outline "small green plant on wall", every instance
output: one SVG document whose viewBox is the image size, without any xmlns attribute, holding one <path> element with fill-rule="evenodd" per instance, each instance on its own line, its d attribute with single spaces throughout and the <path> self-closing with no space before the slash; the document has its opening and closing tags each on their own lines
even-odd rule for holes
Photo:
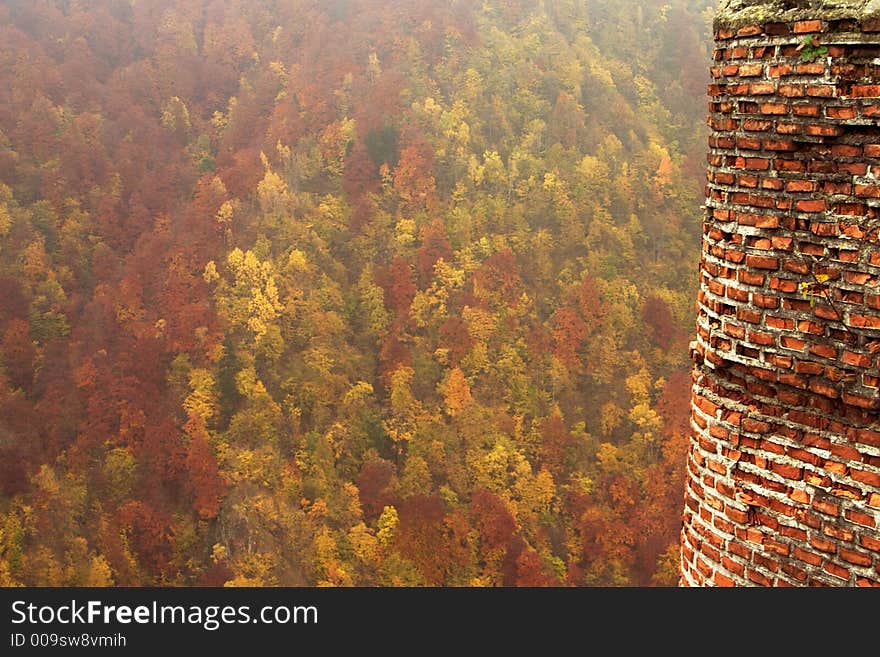
<svg viewBox="0 0 880 657">
<path fill-rule="evenodd" d="M 828 52 L 828 48 L 825 46 L 820 44 L 818 40 L 811 35 L 808 35 L 798 48 L 801 52 L 801 61 L 805 63 L 810 63 L 821 57 L 825 56 Z"/>
</svg>

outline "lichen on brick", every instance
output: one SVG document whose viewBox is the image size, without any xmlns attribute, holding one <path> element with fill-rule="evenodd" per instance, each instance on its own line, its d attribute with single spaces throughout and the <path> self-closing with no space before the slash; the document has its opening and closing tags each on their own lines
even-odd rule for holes
<svg viewBox="0 0 880 657">
<path fill-rule="evenodd" d="M 721 0 L 715 19 L 714 24 L 716 30 L 724 28 L 736 29 L 749 25 L 763 25 L 769 23 L 789 23 L 802 20 L 814 19 L 823 20 L 855 20 L 859 22 L 880 17 L 880 0 Z"/>
</svg>

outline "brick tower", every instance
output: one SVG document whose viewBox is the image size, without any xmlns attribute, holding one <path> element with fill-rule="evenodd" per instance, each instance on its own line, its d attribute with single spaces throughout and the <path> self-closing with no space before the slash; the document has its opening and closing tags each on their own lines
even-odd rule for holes
<svg viewBox="0 0 880 657">
<path fill-rule="evenodd" d="M 880 164 L 880 0 L 724 0 L 717 15 L 710 101 L 708 180 L 701 263 L 692 411 L 692 429 L 681 543 L 681 584 L 688 585 L 788 586 L 793 585 L 880 586 Z"/>
</svg>

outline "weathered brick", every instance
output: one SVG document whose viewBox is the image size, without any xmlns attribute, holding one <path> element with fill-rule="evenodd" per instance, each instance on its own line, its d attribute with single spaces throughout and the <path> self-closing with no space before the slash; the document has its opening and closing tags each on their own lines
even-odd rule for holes
<svg viewBox="0 0 880 657">
<path fill-rule="evenodd" d="M 819 199 L 815 199 L 813 200 L 801 200 L 796 202 L 795 206 L 797 210 L 810 213 L 823 212 L 827 209 L 827 204 L 825 200 Z"/>
<path fill-rule="evenodd" d="M 829 118 L 846 120 L 856 118 L 858 115 L 858 110 L 854 107 L 826 107 L 826 114 Z"/>
<path fill-rule="evenodd" d="M 760 105 L 760 110 L 762 114 L 769 115 L 781 115 L 787 113 L 788 109 L 787 105 L 780 103 L 772 103 L 768 102 Z"/>
<path fill-rule="evenodd" d="M 758 269 L 769 270 L 777 270 L 779 267 L 779 259 L 770 257 L 764 256 L 747 255 L 746 262 L 747 266 Z"/>
<path fill-rule="evenodd" d="M 830 500 L 813 498 L 812 506 L 813 508 L 825 514 L 835 516 L 839 516 L 839 504 Z"/>
<path fill-rule="evenodd" d="M 839 555 L 841 559 L 849 563 L 860 566 L 868 566 L 872 565 L 873 561 L 872 555 L 865 553 L 849 549 L 841 546 L 839 550 Z"/>
<path fill-rule="evenodd" d="M 850 95 L 855 98 L 880 97 L 880 85 L 854 85 Z"/>
<path fill-rule="evenodd" d="M 823 569 L 830 574 L 843 580 L 849 580 L 849 570 L 839 565 L 829 561 L 823 566 Z"/>
<path fill-rule="evenodd" d="M 807 85 L 805 91 L 807 96 L 825 98 L 830 98 L 834 96 L 835 88 L 833 85 Z"/>
<path fill-rule="evenodd" d="M 736 36 L 741 37 L 756 36 L 762 34 L 763 31 L 761 27 L 753 24 L 754 25 L 749 25 L 739 28 L 735 33 Z"/>
<path fill-rule="evenodd" d="M 791 75 L 793 72 L 793 68 L 788 64 L 773 64 L 768 67 L 768 73 L 769 77 L 779 77 Z"/>
<path fill-rule="evenodd" d="M 805 21 L 799 21 L 794 24 L 793 31 L 797 34 L 820 32 L 822 31 L 822 22 L 818 20 L 807 20 Z"/>
<path fill-rule="evenodd" d="M 687 460 L 689 482 L 684 515 L 683 569 L 689 581 L 727 585 L 731 582 L 770 585 L 879 584 L 880 468 L 880 430 L 876 425 L 880 404 L 880 349 L 867 345 L 880 344 L 880 259 L 873 225 L 880 216 L 880 142 L 875 133 L 880 114 L 880 84 L 874 80 L 875 45 L 859 46 L 850 36 L 859 26 L 824 22 L 818 17 L 796 23 L 797 34 L 845 31 L 846 39 L 827 44 L 828 56 L 802 63 L 798 39 L 756 40 L 750 36 L 791 34 L 794 22 L 745 27 L 738 38 L 733 29 L 718 42 L 711 70 L 709 165 L 697 341 L 691 350 L 697 362 L 693 381 L 712 396 L 711 406 L 694 396 L 694 446 Z"/>
<path fill-rule="evenodd" d="M 850 468 L 850 477 L 855 480 L 869 485 L 880 490 L 880 474 L 861 470 L 854 468 Z"/>
<path fill-rule="evenodd" d="M 816 553 L 796 546 L 793 550 L 793 556 L 797 559 L 814 566 L 818 566 L 823 562 L 824 558 L 820 555 Z"/>
</svg>

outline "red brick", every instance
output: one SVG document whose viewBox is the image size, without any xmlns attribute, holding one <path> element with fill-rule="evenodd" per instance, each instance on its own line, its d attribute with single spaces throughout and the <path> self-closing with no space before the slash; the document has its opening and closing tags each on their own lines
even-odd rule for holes
<svg viewBox="0 0 880 657">
<path fill-rule="evenodd" d="M 785 478 L 793 481 L 797 481 L 801 479 L 803 475 L 803 470 L 800 468 L 781 463 L 775 463 L 771 466 L 771 470 L 775 473 Z"/>
<path fill-rule="evenodd" d="M 798 146 L 794 142 L 779 140 L 766 140 L 764 143 L 765 150 L 772 151 L 794 151 L 798 150 Z"/>
<path fill-rule="evenodd" d="M 721 563 L 724 568 L 733 573 L 742 577 L 744 576 L 745 572 L 745 567 L 741 564 L 733 560 L 726 556 L 722 556 Z"/>
<path fill-rule="evenodd" d="M 819 566 L 823 560 L 822 556 L 813 552 L 797 547 L 793 548 L 793 556 L 798 559 L 814 566 Z"/>
<path fill-rule="evenodd" d="M 818 184 L 814 181 L 800 180 L 793 180 L 786 183 L 786 192 L 813 192 L 818 188 Z"/>
<path fill-rule="evenodd" d="M 849 580 L 849 570 L 843 567 L 838 565 L 831 562 L 826 562 L 823 568 L 825 571 L 834 576 L 845 580 Z"/>
<path fill-rule="evenodd" d="M 830 118 L 840 119 L 844 120 L 856 118 L 858 115 L 858 111 L 853 107 L 826 107 L 826 115 Z"/>
<path fill-rule="evenodd" d="M 728 518 L 732 521 L 738 524 L 743 525 L 749 521 L 748 513 L 737 508 L 728 505 L 725 509 L 725 513 Z"/>
<path fill-rule="evenodd" d="M 810 537 L 810 545 L 814 548 L 822 552 L 834 554 L 837 550 L 837 544 L 833 541 L 827 540 L 818 536 L 814 535 Z"/>
<path fill-rule="evenodd" d="M 795 72 L 799 75 L 822 75 L 825 71 L 825 64 L 820 62 L 816 62 L 814 63 L 801 63 L 796 65 Z"/>
<path fill-rule="evenodd" d="M 762 317 L 761 313 L 742 307 L 737 309 L 737 318 L 742 321 L 750 323 L 756 324 L 760 323 Z"/>
<path fill-rule="evenodd" d="M 831 359 L 836 359 L 837 355 L 837 349 L 829 345 L 816 344 L 811 346 L 808 351 L 812 354 Z"/>
<path fill-rule="evenodd" d="M 755 293 L 752 297 L 753 302 L 757 307 L 765 309 L 775 309 L 779 307 L 779 300 L 775 297 L 763 295 Z"/>
<path fill-rule="evenodd" d="M 743 284 L 759 286 L 763 286 L 766 277 L 762 274 L 743 269 L 738 271 L 738 280 Z"/>
<path fill-rule="evenodd" d="M 826 500 L 813 498 L 812 506 L 813 508 L 825 514 L 835 516 L 839 516 L 839 504 Z"/>
<path fill-rule="evenodd" d="M 810 213 L 823 212 L 827 209 L 826 201 L 819 199 L 815 199 L 811 200 L 800 200 L 796 202 L 795 206 L 797 210 Z"/>
<path fill-rule="evenodd" d="M 741 137 L 741 138 L 736 139 L 736 147 L 740 149 L 749 150 L 760 150 L 761 146 L 761 141 L 757 139 Z M 737 198 L 731 198 L 731 202 L 738 202 Z M 748 200 L 748 196 L 746 195 L 744 200 Z"/>
<path fill-rule="evenodd" d="M 853 85 L 850 96 L 857 98 L 876 97 L 880 97 L 880 85 Z"/>
<path fill-rule="evenodd" d="M 806 342 L 802 340 L 788 336 L 781 337 L 781 345 L 786 348 L 794 350 L 799 351 L 803 350 L 806 345 Z"/>
<path fill-rule="evenodd" d="M 719 572 L 716 571 L 714 575 L 713 580 L 716 586 L 721 587 L 735 587 L 736 585 L 735 581 Z"/>
<path fill-rule="evenodd" d="M 801 528 L 784 525 L 780 525 L 778 532 L 782 536 L 793 539 L 805 543 L 807 539 L 807 532 Z"/>
<path fill-rule="evenodd" d="M 833 146 L 832 147 L 832 155 L 839 157 L 846 157 L 851 158 L 860 157 L 862 154 L 862 147 L 844 144 L 838 144 Z"/>
<path fill-rule="evenodd" d="M 880 198 L 880 186 L 876 186 L 860 184 L 856 184 L 854 190 L 855 196 L 866 198 Z"/>
<path fill-rule="evenodd" d="M 857 442 L 867 444 L 876 447 L 880 447 L 880 432 L 875 431 L 868 429 L 860 429 L 852 428 L 847 431 L 847 438 L 852 442 Z"/>
<path fill-rule="evenodd" d="M 805 93 L 804 85 L 787 84 L 779 85 L 778 91 L 779 95 L 785 97 L 803 97 Z"/>
<path fill-rule="evenodd" d="M 876 488 L 880 488 L 880 474 L 851 468 L 850 471 L 850 477 L 855 480 L 869 485 Z"/>
<path fill-rule="evenodd" d="M 783 564 L 782 568 L 783 572 L 793 578 L 802 582 L 807 579 L 807 574 L 805 570 L 796 567 L 790 564 Z"/>
<path fill-rule="evenodd" d="M 746 262 L 747 266 L 758 269 L 773 270 L 777 270 L 779 267 L 779 260 L 775 258 L 763 256 L 748 255 L 746 258 Z"/>
<path fill-rule="evenodd" d="M 808 20 L 806 21 L 799 21 L 794 24 L 794 33 L 799 34 L 821 32 L 822 30 L 822 22 L 818 20 Z"/>
<path fill-rule="evenodd" d="M 766 158 L 745 158 L 745 168 L 749 170 L 766 170 L 770 168 L 770 160 Z"/>
<path fill-rule="evenodd" d="M 846 510 L 845 515 L 846 519 L 856 524 L 871 528 L 876 528 L 876 522 L 873 516 L 853 510 Z"/>
<path fill-rule="evenodd" d="M 759 35 L 763 33 L 763 31 L 761 27 L 757 25 L 748 25 L 738 29 L 736 32 L 736 36 L 742 37 L 755 36 Z"/>
<path fill-rule="evenodd" d="M 835 308 L 822 304 L 814 306 L 813 310 L 813 314 L 820 318 L 832 320 L 840 320 L 841 318 L 839 312 Z"/>
<path fill-rule="evenodd" d="M 852 462 L 859 463 L 861 460 L 861 454 L 858 450 L 846 445 L 836 444 L 832 444 L 830 448 L 831 453 L 834 455 Z"/>
<path fill-rule="evenodd" d="M 880 553 L 880 540 L 874 539 L 866 535 L 861 535 L 859 539 L 859 545 L 864 548 L 872 551 Z"/>
<path fill-rule="evenodd" d="M 867 172 L 867 164 L 862 162 L 851 162 L 853 163 L 840 162 L 838 165 L 838 170 L 842 173 L 848 173 L 854 176 L 864 176 Z"/>
<path fill-rule="evenodd" d="M 774 164 L 774 168 L 779 171 L 788 172 L 804 172 L 806 169 L 806 165 L 803 161 L 793 160 L 776 160 Z"/>
<path fill-rule="evenodd" d="M 750 118 L 743 121 L 742 127 L 744 131 L 757 132 L 762 132 L 770 130 L 773 126 L 772 121 L 755 119 Z"/>
<path fill-rule="evenodd" d="M 806 463 L 816 466 L 822 461 L 819 456 L 806 450 L 792 448 L 788 448 L 787 453 L 790 457 Z"/>
<path fill-rule="evenodd" d="M 757 584 L 761 586 L 768 587 L 772 586 L 773 583 L 771 579 L 757 570 L 749 570 L 748 575 L 748 579 Z"/>
<path fill-rule="evenodd" d="M 872 394 L 871 396 L 860 395 L 848 393 L 843 393 L 842 400 L 847 404 L 861 408 L 871 410 L 880 408 L 880 399 Z"/>
<path fill-rule="evenodd" d="M 803 131 L 803 127 L 801 124 L 793 123 L 783 123 L 779 122 L 777 126 L 776 130 L 778 134 L 783 135 L 790 135 L 801 134 Z"/>
<path fill-rule="evenodd" d="M 834 96 L 835 87 L 831 85 L 808 85 L 806 88 L 806 94 L 811 97 L 830 98 Z"/>
<path fill-rule="evenodd" d="M 840 135 L 843 131 L 841 127 L 834 125 L 809 125 L 806 129 L 806 134 L 813 136 L 827 136 L 831 137 Z"/>
<path fill-rule="evenodd" d="M 854 327 L 861 328 L 876 329 L 880 329 L 880 316 L 872 316 L 850 313 L 849 324 Z"/>
<path fill-rule="evenodd" d="M 739 67 L 739 77 L 756 77 L 762 75 L 763 71 L 763 64 L 744 64 Z"/>
<path fill-rule="evenodd" d="M 809 227 L 812 233 L 819 236 L 825 236 L 836 237 L 839 232 L 838 224 L 835 222 L 824 222 L 820 223 L 814 223 Z M 824 203 L 824 201 L 820 203 Z"/>
<path fill-rule="evenodd" d="M 764 103 L 760 105 L 760 110 L 762 114 L 769 115 L 779 115 L 786 114 L 788 110 L 788 106 L 784 104 L 780 103 Z"/>
<path fill-rule="evenodd" d="M 754 83 L 749 86 L 749 93 L 754 96 L 763 95 L 771 95 L 776 91 L 776 87 L 774 83 L 770 82 L 761 82 L 759 83 Z"/>
<path fill-rule="evenodd" d="M 836 399 L 839 397 L 839 393 L 836 388 L 821 381 L 814 379 L 809 382 L 809 389 L 812 391 L 831 399 Z"/>
<path fill-rule="evenodd" d="M 792 74 L 793 69 L 790 65 L 786 64 L 771 64 L 768 68 L 768 77 L 779 77 L 786 76 Z"/>
<path fill-rule="evenodd" d="M 841 546 L 839 550 L 839 554 L 840 558 L 847 562 L 860 566 L 869 566 L 873 564 L 873 559 L 871 555 L 855 551 Z"/>
<path fill-rule="evenodd" d="M 839 541 L 852 542 L 855 537 L 853 532 L 847 529 L 828 524 L 826 523 L 823 529 L 823 533 Z"/>
<path fill-rule="evenodd" d="M 814 104 L 798 104 L 792 106 L 792 112 L 795 116 L 804 117 L 816 117 L 820 115 L 821 111 L 821 106 Z M 839 134 L 840 129 L 836 126 L 830 126 L 837 129 L 836 135 Z"/>
</svg>

